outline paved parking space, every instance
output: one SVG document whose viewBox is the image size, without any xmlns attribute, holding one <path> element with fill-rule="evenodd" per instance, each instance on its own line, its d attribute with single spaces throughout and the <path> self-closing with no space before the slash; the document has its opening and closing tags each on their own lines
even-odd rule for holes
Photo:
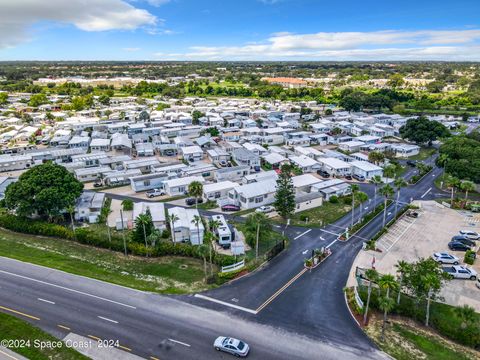
<svg viewBox="0 0 480 360">
<path fill-rule="evenodd" d="M 374 258 L 375 268 L 382 273 L 396 273 L 395 265 L 400 260 L 405 260 L 411 262 L 423 258 L 430 257 L 432 253 L 445 251 L 457 256 L 463 264 L 464 252 L 453 252 L 449 250 L 447 245 L 452 236 L 456 235 L 460 229 L 469 229 L 480 232 L 480 215 L 450 209 L 433 201 L 420 201 L 415 203 L 420 206 L 419 216 L 416 220 L 405 216 L 392 227 L 389 232 L 380 238 L 377 242 L 377 247 L 383 252 L 367 251 L 361 251 L 355 260 L 347 283 L 352 286 L 355 282 L 353 275 L 356 267 L 370 268 Z M 454 305 L 468 304 L 480 312 L 480 289 L 476 288 L 474 281 L 466 280 L 452 280 L 446 285 L 441 294 L 447 303 Z M 477 260 L 473 268 L 480 274 L 480 259 Z"/>
</svg>

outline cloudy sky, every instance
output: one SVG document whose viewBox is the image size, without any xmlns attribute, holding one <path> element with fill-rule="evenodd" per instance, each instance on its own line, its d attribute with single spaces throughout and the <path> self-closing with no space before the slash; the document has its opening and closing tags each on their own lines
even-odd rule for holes
<svg viewBox="0 0 480 360">
<path fill-rule="evenodd" d="M 328 1 L 324 0 L 0 0 L 0 60 L 469 60 L 480 61 L 480 0 L 403 0 L 399 1 L 359 0 Z"/>
</svg>

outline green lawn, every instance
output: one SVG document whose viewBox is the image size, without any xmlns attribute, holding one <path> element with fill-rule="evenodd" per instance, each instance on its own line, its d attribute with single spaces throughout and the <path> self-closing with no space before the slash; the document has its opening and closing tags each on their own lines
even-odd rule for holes
<svg viewBox="0 0 480 360">
<path fill-rule="evenodd" d="M 345 204 L 341 198 L 338 203 L 333 204 L 325 200 L 322 206 L 307 210 L 294 214 L 291 218 L 290 225 L 312 227 L 321 227 L 334 222 L 341 218 L 351 210 L 351 203 Z M 279 217 L 273 219 L 276 222 L 285 222 Z"/>
<path fill-rule="evenodd" d="M 34 340 L 45 342 L 55 342 L 60 341 L 42 330 L 26 322 L 15 317 L 4 313 L 0 313 L 0 339 L 6 339 L 11 340 L 15 339 L 25 341 L 24 345 L 28 345 L 27 340 L 30 346 L 11 348 L 9 349 L 31 360 L 48 360 L 52 359 L 73 360 L 87 360 L 87 357 L 72 349 L 65 346 L 58 348 L 44 348 L 42 349 L 34 346 Z"/>
<path fill-rule="evenodd" d="M 41 237 L 16 233 L 0 229 L 0 255 L 77 274 L 141 290 L 162 293 L 185 293 L 201 291 L 211 287 L 203 283 L 203 262 L 197 259 L 180 257 L 173 257 L 169 256 L 157 258 L 146 258 L 130 256 L 126 258 L 120 253 L 80 244 L 63 239 Z"/>
<path fill-rule="evenodd" d="M 428 148 L 422 147 L 419 152 L 420 153 L 416 155 L 408 158 L 409 160 L 420 161 L 426 160 L 428 158 L 435 154 L 438 151 L 434 148 Z"/>
</svg>

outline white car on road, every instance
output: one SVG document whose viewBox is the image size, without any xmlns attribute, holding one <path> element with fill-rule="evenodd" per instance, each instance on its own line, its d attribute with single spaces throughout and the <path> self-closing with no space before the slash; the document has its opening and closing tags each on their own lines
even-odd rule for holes
<svg viewBox="0 0 480 360">
<path fill-rule="evenodd" d="M 459 258 L 453 255 L 446 253 L 434 253 L 432 256 L 433 259 L 437 262 L 441 264 L 449 264 L 458 265 L 459 263 Z"/>
<path fill-rule="evenodd" d="M 466 268 L 468 267 L 457 265 L 453 265 L 455 266 L 448 267 L 444 267 L 443 270 L 444 271 L 451 275 L 453 278 L 458 279 L 465 279 L 476 280 L 477 278 L 477 272 L 471 268 Z"/>
<path fill-rule="evenodd" d="M 224 337 L 220 336 L 215 340 L 214 344 L 214 348 L 218 351 L 223 351 L 229 353 L 238 357 L 246 357 L 250 351 L 248 344 L 240 340 L 234 338 L 228 337 Z"/>
<path fill-rule="evenodd" d="M 166 192 L 164 190 L 160 189 L 154 189 L 146 192 L 146 196 L 149 198 L 157 197 L 158 196 L 162 196 L 166 195 Z"/>
<path fill-rule="evenodd" d="M 256 212 L 263 213 L 269 213 L 273 211 L 274 211 L 274 207 L 272 206 L 262 206 L 258 208 L 254 211 Z"/>
</svg>

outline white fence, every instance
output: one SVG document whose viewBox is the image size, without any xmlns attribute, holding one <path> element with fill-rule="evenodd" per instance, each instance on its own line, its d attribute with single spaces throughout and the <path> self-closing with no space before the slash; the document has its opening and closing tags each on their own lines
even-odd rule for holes
<svg viewBox="0 0 480 360">
<path fill-rule="evenodd" d="M 235 271 L 240 269 L 244 267 L 245 265 L 245 260 L 243 260 L 241 261 L 231 265 L 226 266 L 222 266 L 221 271 L 223 273 L 225 273 Z"/>
</svg>

